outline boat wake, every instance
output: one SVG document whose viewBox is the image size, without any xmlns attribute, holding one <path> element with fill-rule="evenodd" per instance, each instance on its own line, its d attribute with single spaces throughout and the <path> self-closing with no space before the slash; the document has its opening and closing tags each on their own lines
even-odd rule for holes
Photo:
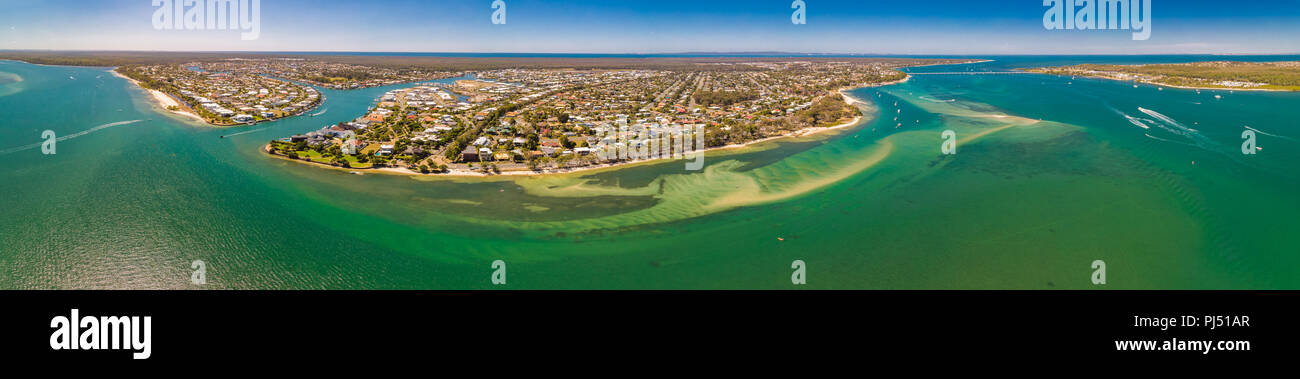
<svg viewBox="0 0 1300 379">
<path fill-rule="evenodd" d="M 103 129 L 140 122 L 145 120 L 130 120 L 111 123 L 101 125 L 82 131 L 56 138 L 55 141 L 60 142 L 72 139 L 92 133 Z M 18 152 L 36 148 L 41 146 L 44 142 L 44 141 L 27 145 L 1 150 L 0 151 L 0 155 L 4 155 Z"/>
<path fill-rule="evenodd" d="M 1112 107 L 1110 109 L 1124 118 L 1130 123 L 1149 131 L 1153 126 L 1168 133 L 1188 139 L 1191 143 L 1186 145 L 1212 151 L 1222 151 L 1220 145 L 1202 134 L 1198 130 L 1188 127 L 1175 119 L 1154 110 L 1138 107 L 1138 111 L 1152 118 L 1135 117 Z M 1153 139 L 1169 142 L 1175 142 L 1167 139 L 1156 137 L 1147 132 L 1146 136 Z"/>
<path fill-rule="evenodd" d="M 1158 112 L 1140 107 L 1138 107 L 1138 110 L 1148 115 L 1156 118 L 1163 122 L 1180 130 L 1185 134 L 1196 133 L 1195 129 L 1190 128 L 1167 116 Z"/>
<path fill-rule="evenodd" d="M 325 114 L 328 110 L 329 109 L 324 109 L 317 113 L 309 115 L 312 117 L 313 117 Z"/>
<path fill-rule="evenodd" d="M 920 99 L 932 102 L 941 103 L 947 103 L 954 102 L 957 100 L 955 99 L 939 99 L 926 96 L 922 96 L 918 98 Z"/>
<path fill-rule="evenodd" d="M 246 131 L 228 135 L 224 137 L 231 137 L 248 134 L 263 131 L 269 129 L 267 128 L 263 128 L 259 129 L 247 131 Z"/>
<path fill-rule="evenodd" d="M 1286 140 L 1295 142 L 1296 140 L 1290 137 L 1268 133 L 1249 126 L 1243 126 L 1247 129 L 1263 135 L 1280 138 Z"/>
<path fill-rule="evenodd" d="M 1130 116 L 1116 109 L 1112 108 L 1112 110 L 1123 117 L 1132 124 L 1145 130 L 1149 130 L 1151 127 L 1143 122 L 1144 120 L 1154 124 L 1154 121 L 1149 120 L 1145 119 L 1141 119 Z"/>
<path fill-rule="evenodd" d="M 1147 137 L 1155 140 L 1167 142 L 1174 142 L 1167 139 L 1156 137 L 1149 134 L 1143 134 Z"/>
</svg>

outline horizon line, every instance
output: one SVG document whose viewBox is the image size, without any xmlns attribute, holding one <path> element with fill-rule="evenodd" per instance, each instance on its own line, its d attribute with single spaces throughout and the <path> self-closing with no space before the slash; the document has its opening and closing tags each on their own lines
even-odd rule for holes
<svg viewBox="0 0 1300 379">
<path fill-rule="evenodd" d="M 1300 55 L 1300 52 L 1275 53 L 1062 53 L 1040 54 L 976 53 L 820 53 L 775 51 L 663 52 L 655 53 L 637 52 L 506 52 L 464 51 L 351 51 L 347 50 L 329 51 L 304 50 L 300 51 L 258 50 L 89 50 L 73 49 L 69 50 L 59 49 L 0 49 L 0 52 L 66 52 L 70 53 L 81 52 L 85 53 L 106 52 L 147 53 L 178 53 L 281 54 L 432 54 L 527 55 L 592 55 L 658 56 L 673 55 L 769 55 L 773 57 L 825 56 L 830 57 L 874 56 L 878 57 L 913 56 L 1277 56 Z"/>
</svg>

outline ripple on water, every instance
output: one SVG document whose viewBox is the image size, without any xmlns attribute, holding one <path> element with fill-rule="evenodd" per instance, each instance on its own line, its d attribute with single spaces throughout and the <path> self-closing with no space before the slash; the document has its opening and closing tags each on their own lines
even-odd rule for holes
<svg viewBox="0 0 1300 379">
<path fill-rule="evenodd" d="M 0 72 L 0 96 L 7 96 L 21 92 L 22 88 L 20 86 L 23 81 L 22 77 L 16 74 L 5 72 Z"/>
</svg>

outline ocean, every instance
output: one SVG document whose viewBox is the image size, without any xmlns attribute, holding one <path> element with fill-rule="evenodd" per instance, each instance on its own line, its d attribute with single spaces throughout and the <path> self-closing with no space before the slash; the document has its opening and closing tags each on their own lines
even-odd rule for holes
<svg viewBox="0 0 1300 379">
<path fill-rule="evenodd" d="M 681 160 L 546 177 L 442 178 L 350 174 L 267 157 L 259 149 L 268 141 L 358 117 L 384 92 L 404 85 L 348 91 L 319 89 L 328 99 L 312 114 L 248 127 L 219 129 L 175 118 L 150 104 L 146 93 L 101 68 L 40 66 L 0 60 L 0 272 L 0 289 L 1107 289 L 1300 289 L 1300 255 L 1289 238 L 1300 231 L 1300 141 L 1300 93 L 1183 90 L 1104 80 L 1031 74 L 999 74 L 1017 68 L 1084 63 L 1161 63 L 1212 60 L 1300 60 L 1294 56 L 996 56 L 988 63 L 912 68 L 908 83 L 851 91 L 869 116 L 858 126 L 804 138 L 776 140 L 740 150 L 707 154 L 703 172 L 686 171 Z M 1241 154 L 1241 135 L 1247 126 L 1258 132 L 1258 155 Z M 1091 284 L 1092 261 L 1105 260 L 1109 279 L 1104 287 Z M 807 285 L 791 286 L 791 261 L 806 261 Z M 942 133 L 951 129 L 959 139 L 955 155 L 941 154 Z M 496 259 L 507 263 L 508 283 L 495 286 L 490 279 Z M 205 261 L 207 285 L 190 282 L 193 260 Z M 55 155 L 41 153 L 45 129 L 60 137 Z"/>
</svg>

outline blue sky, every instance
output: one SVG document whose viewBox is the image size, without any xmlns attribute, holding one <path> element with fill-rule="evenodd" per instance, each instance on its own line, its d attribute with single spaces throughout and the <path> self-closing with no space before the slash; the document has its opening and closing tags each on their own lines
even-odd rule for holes
<svg viewBox="0 0 1300 379">
<path fill-rule="evenodd" d="M 875 1 L 806 0 L 807 25 L 791 24 L 791 0 L 567 0 L 507 0 L 505 25 L 492 25 L 492 0 L 261 0 L 261 37 L 252 41 L 241 40 L 237 31 L 211 30 L 156 30 L 151 22 L 155 9 L 150 0 L 1 0 L 0 5 L 0 49 L 226 51 L 518 52 L 537 53 L 640 53 L 780 51 L 785 52 L 879 54 L 1205 54 L 1300 53 L 1300 0 L 1258 1 L 1153 0 L 1153 29 L 1149 41 L 1133 41 L 1129 31 L 1048 31 L 1041 24 L 1046 8 L 1040 0 L 953 0 Z"/>
</svg>

